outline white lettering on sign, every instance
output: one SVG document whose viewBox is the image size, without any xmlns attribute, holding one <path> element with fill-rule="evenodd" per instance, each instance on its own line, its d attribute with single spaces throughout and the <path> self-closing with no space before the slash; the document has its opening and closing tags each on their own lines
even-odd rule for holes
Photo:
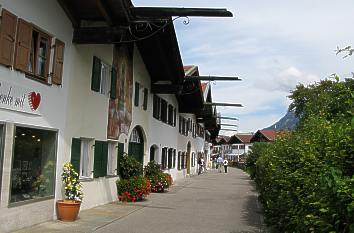
<svg viewBox="0 0 354 233">
<path fill-rule="evenodd" d="M 40 115 L 41 99 L 41 94 L 38 92 L 11 84 L 1 81 L 0 82 L 0 108 L 29 113 L 32 114 Z"/>
</svg>

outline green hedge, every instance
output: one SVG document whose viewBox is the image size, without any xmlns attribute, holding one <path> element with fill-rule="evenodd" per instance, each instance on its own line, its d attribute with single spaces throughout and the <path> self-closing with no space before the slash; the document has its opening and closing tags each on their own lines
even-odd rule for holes
<svg viewBox="0 0 354 233">
<path fill-rule="evenodd" d="M 290 97 L 293 101 L 291 108 L 297 111 L 297 115 L 301 117 L 299 126 L 295 131 L 277 139 L 273 144 L 261 143 L 255 144 L 247 160 L 247 168 L 251 176 L 256 182 L 265 213 L 265 220 L 272 232 L 354 232 L 354 119 L 353 115 L 354 105 L 354 80 L 347 80 L 343 82 L 326 80 L 306 87 L 299 85 Z"/>
</svg>

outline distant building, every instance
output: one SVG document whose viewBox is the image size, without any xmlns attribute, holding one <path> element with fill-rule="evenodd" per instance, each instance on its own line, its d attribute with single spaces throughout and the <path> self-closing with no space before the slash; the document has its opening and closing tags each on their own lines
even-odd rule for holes
<svg viewBox="0 0 354 233">
<path fill-rule="evenodd" d="M 276 136 L 277 134 L 275 130 L 258 130 L 253 136 L 250 141 L 252 142 L 250 143 L 259 142 L 271 142 L 275 141 Z"/>
</svg>

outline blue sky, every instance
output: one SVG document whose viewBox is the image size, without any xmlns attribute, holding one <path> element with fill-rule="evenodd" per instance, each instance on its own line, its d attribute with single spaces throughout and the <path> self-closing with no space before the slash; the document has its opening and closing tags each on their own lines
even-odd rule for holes
<svg viewBox="0 0 354 233">
<path fill-rule="evenodd" d="M 198 65 L 201 75 L 219 75 L 238 76 L 244 80 L 240 82 L 218 82 L 212 84 L 213 102 L 222 102 L 241 103 L 246 107 L 242 108 L 223 107 L 218 109 L 224 116 L 235 116 L 241 120 L 237 123 L 240 132 L 251 132 L 269 126 L 281 118 L 285 113 L 290 102 L 287 97 L 290 91 L 299 83 L 308 84 L 329 77 L 332 73 L 336 73 L 342 77 L 350 77 L 353 70 L 353 59 L 343 59 L 334 52 L 337 46 L 342 47 L 349 45 L 354 45 L 354 32 L 353 28 L 354 16 L 352 12 L 354 8 L 354 1 L 350 0 L 335 1 L 331 0 L 295 0 L 291 1 L 267 0 L 255 0 L 251 1 L 241 0 L 158 0 L 151 1 L 143 0 L 132 0 L 136 6 L 200 7 L 219 8 L 226 8 L 234 13 L 234 18 L 205 18 L 191 17 L 188 25 L 183 25 L 183 19 L 176 20 L 175 25 L 183 62 L 185 65 L 192 64 Z M 227 120 L 222 123 L 235 123 Z M 233 132 L 220 132 L 229 135 Z"/>
</svg>

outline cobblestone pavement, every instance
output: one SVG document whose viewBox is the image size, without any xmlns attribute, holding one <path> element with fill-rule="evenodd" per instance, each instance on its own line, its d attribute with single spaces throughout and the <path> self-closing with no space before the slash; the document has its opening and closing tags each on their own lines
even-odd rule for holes
<svg viewBox="0 0 354 233">
<path fill-rule="evenodd" d="M 42 232 L 49 233 L 74 232 L 87 233 L 91 232 L 102 233 L 114 232 L 125 233 L 152 233 L 157 232 L 168 233 L 245 233 L 262 232 L 262 218 L 260 206 L 257 200 L 257 194 L 254 187 L 253 181 L 250 180 L 248 175 L 239 169 L 231 168 L 227 174 L 214 171 L 210 171 L 206 174 L 195 176 L 178 181 L 168 192 L 164 193 L 151 194 L 146 201 L 135 203 L 124 204 L 120 203 L 113 203 L 86 210 L 80 212 L 80 219 L 72 223 L 66 223 L 58 221 L 47 222 L 33 227 L 17 231 L 17 233 L 35 233 Z"/>
</svg>

